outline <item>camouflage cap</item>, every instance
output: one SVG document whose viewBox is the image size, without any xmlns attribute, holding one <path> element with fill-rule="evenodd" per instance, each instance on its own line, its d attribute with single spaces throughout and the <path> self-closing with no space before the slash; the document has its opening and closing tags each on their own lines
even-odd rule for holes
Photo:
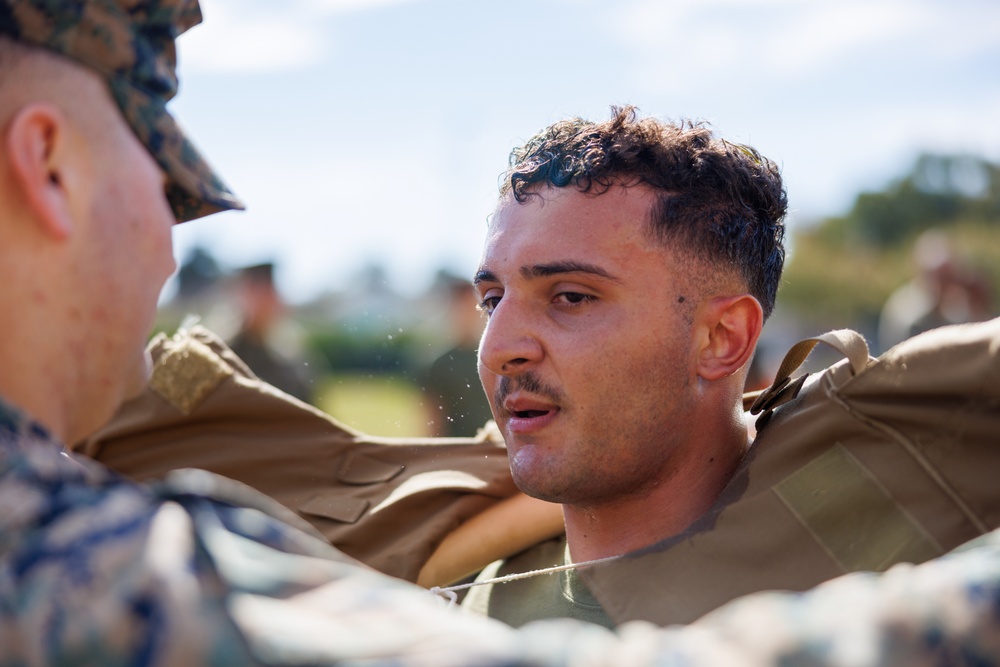
<svg viewBox="0 0 1000 667">
<path fill-rule="evenodd" d="M 242 209 L 243 205 L 216 175 L 183 133 L 165 107 L 177 91 L 175 38 L 202 20 L 198 0 L 0 0 L 0 33 L 20 42 L 46 48 L 73 59 L 95 71 L 106 80 L 110 91 L 132 129 L 168 176 L 167 197 L 179 223 L 228 209 Z"/>
</svg>

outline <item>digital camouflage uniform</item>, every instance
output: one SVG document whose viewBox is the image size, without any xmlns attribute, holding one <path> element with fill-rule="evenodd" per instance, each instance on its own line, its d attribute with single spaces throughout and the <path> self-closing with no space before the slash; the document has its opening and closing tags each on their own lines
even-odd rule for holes
<svg viewBox="0 0 1000 667">
<path fill-rule="evenodd" d="M 67 454 L 43 427 L 0 400 L 0 606 L 0 665 L 92 664 L 115 665 L 303 664 L 303 655 L 319 655 L 327 662 L 344 657 L 415 653 L 405 664 L 448 664 L 450 660 L 426 656 L 452 650 L 457 664 L 489 663 L 490 643 L 498 656 L 502 631 L 459 617 L 453 629 L 444 620 L 442 605 L 423 589 L 371 572 L 312 536 L 287 525 L 281 519 L 295 520 L 280 505 L 224 478 L 193 470 L 179 472 L 150 488 L 127 481 L 88 460 Z M 426 642 L 437 642 L 438 648 L 416 650 Z M 472 626 L 463 639 L 464 625 Z"/>
<path fill-rule="evenodd" d="M 921 566 L 900 565 L 883 574 L 850 574 L 804 594 L 763 593 L 737 600 L 692 625 L 662 629 L 645 622 L 626 623 L 614 633 L 594 625 L 565 620 L 541 621 L 516 630 L 491 620 L 448 609 L 422 588 L 367 570 L 320 541 L 283 523 L 271 514 L 280 510 L 263 498 L 205 472 L 181 472 L 158 486 L 146 487 L 123 480 L 94 463 L 67 455 L 42 427 L 0 401 L 0 666 L 75 664 L 116 665 L 298 665 L 317 664 L 414 665 L 987 665 L 1000 664 L 1000 534 L 993 532 L 965 549 Z"/>
</svg>

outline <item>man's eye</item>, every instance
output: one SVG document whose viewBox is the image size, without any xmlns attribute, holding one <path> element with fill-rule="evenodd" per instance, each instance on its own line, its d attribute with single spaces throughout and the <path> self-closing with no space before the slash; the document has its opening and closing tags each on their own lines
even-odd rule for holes
<svg viewBox="0 0 1000 667">
<path fill-rule="evenodd" d="M 480 310 L 488 315 L 492 314 L 495 309 L 501 300 L 501 296 L 488 296 L 481 301 L 479 305 Z"/>
<path fill-rule="evenodd" d="M 596 300 L 593 296 L 584 293 L 568 292 L 561 292 L 556 296 L 556 300 L 572 305 L 575 305 Z"/>
</svg>

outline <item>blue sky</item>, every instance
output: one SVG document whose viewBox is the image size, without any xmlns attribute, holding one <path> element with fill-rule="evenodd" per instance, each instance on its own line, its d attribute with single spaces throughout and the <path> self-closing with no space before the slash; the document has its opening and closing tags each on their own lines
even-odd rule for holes
<svg viewBox="0 0 1000 667">
<path fill-rule="evenodd" d="M 725 138 L 751 144 L 781 165 L 789 193 L 791 227 L 846 210 L 859 190 L 879 188 L 905 171 L 920 151 L 963 152 L 1000 161 L 1000 2 L 989 0 L 284 0 L 201 0 L 205 21 L 179 39 L 181 93 L 170 107 L 184 128 L 249 208 L 244 213 L 225 213 L 176 228 L 178 259 L 199 244 L 209 247 L 228 268 L 273 258 L 279 262 L 278 284 L 291 300 L 302 301 L 343 286 L 369 261 L 384 264 L 393 287 L 405 293 L 421 291 L 439 266 L 472 275 L 509 151 L 545 125 L 573 114 L 602 120 L 612 104 L 635 103 L 644 115 L 707 120 Z"/>
</svg>

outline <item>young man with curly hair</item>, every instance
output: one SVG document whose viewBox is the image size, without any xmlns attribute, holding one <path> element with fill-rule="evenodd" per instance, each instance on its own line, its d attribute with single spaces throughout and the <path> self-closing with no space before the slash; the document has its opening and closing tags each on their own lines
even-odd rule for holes
<svg viewBox="0 0 1000 667">
<path fill-rule="evenodd" d="M 513 152 L 474 282 L 488 320 L 480 349 L 480 375 L 496 420 L 506 440 L 513 479 L 527 494 L 562 505 L 566 535 L 488 568 L 483 578 L 624 555 L 680 533 L 712 506 L 742 460 L 749 443 L 741 402 L 747 372 L 764 320 L 771 313 L 782 268 L 786 198 L 777 166 L 751 148 L 720 140 L 701 124 L 671 124 L 640 117 L 628 106 L 602 124 L 577 119 L 554 123 Z M 543 617 L 568 616 L 614 626 L 572 568 L 558 575 L 472 589 L 465 605 L 516 625 Z"/>
</svg>

